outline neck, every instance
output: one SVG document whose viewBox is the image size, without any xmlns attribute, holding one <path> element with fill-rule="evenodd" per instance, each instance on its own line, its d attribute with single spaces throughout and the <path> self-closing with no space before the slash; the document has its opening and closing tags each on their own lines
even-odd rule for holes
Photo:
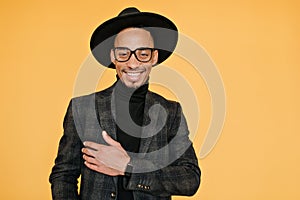
<svg viewBox="0 0 300 200">
<path fill-rule="evenodd" d="M 130 102 L 143 101 L 144 101 L 148 90 L 149 85 L 147 81 L 144 85 L 143 85 L 137 88 L 133 88 L 127 87 L 119 78 L 115 84 L 115 94 L 118 100 L 130 100 Z"/>
</svg>

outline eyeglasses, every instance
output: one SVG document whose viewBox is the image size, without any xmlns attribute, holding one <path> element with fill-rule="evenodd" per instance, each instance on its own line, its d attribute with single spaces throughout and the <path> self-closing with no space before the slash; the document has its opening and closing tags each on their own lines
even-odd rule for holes
<svg viewBox="0 0 300 200">
<path fill-rule="evenodd" d="M 118 62 L 125 62 L 129 60 L 132 55 L 133 54 L 134 54 L 136 59 L 141 62 L 145 63 L 150 61 L 152 57 L 152 52 L 156 49 L 152 48 L 138 48 L 134 50 L 133 51 L 126 47 L 116 47 L 113 49 L 115 58 Z"/>
</svg>

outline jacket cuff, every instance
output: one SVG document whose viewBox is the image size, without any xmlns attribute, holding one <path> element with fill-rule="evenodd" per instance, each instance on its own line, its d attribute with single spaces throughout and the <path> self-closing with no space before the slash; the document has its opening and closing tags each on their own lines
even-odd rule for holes
<svg viewBox="0 0 300 200">
<path fill-rule="evenodd" d="M 133 171 L 133 165 L 131 161 L 133 159 L 130 159 L 130 160 L 126 167 L 125 171 L 124 175 L 125 173 L 125 176 L 130 177 Z"/>
</svg>

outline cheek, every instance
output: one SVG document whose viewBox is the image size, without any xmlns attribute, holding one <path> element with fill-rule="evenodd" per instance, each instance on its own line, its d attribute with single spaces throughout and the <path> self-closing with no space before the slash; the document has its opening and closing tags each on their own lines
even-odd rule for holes
<svg viewBox="0 0 300 200">
<path fill-rule="evenodd" d="M 120 66 L 116 66 L 116 72 L 119 77 L 120 79 L 122 75 L 121 70 L 122 70 Z"/>
<path fill-rule="evenodd" d="M 150 67 L 147 67 L 146 71 L 147 75 L 148 77 L 152 69 L 152 66 L 148 66 Z"/>
</svg>

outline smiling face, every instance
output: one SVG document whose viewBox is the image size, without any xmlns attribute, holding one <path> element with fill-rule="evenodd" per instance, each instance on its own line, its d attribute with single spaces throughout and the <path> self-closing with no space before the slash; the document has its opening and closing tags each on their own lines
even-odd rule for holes
<svg viewBox="0 0 300 200">
<path fill-rule="evenodd" d="M 144 84 L 148 80 L 150 72 L 151 72 L 152 66 L 156 64 L 158 59 L 158 50 L 153 50 L 151 59 L 147 62 L 139 62 L 133 53 L 127 62 L 120 62 L 115 59 L 115 55 L 113 49 L 110 54 L 112 63 L 115 65 L 117 74 L 121 81 L 128 87 L 133 88 L 137 88 Z M 144 29 L 140 28 L 128 28 L 123 30 L 116 36 L 114 46 L 119 48 L 120 47 L 125 47 L 133 51 L 140 48 L 154 48 L 154 43 L 152 37 L 150 33 Z"/>
</svg>

